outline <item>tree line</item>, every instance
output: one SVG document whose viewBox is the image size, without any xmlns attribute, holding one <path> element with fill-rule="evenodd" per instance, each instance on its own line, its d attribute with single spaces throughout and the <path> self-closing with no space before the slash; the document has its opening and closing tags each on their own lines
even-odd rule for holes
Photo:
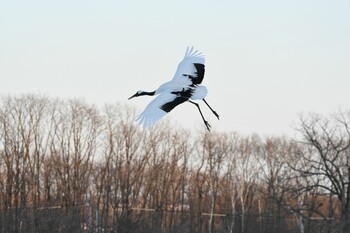
<svg viewBox="0 0 350 233">
<path fill-rule="evenodd" d="M 0 232 L 7 232 L 149 232 L 158 233 L 179 232 L 212 233 L 216 232 L 243 233 L 317 233 L 350 232 L 350 152 L 350 112 L 341 111 L 328 116 L 313 114 L 301 116 L 295 130 L 299 136 L 292 138 L 281 136 L 242 135 L 236 132 L 227 133 L 215 132 L 193 132 L 173 126 L 165 120 L 150 130 L 143 130 L 133 122 L 135 118 L 135 109 L 123 104 L 110 104 L 101 109 L 77 99 L 63 100 L 30 94 L 26 95 L 2 97 L 0 103 Z"/>
</svg>

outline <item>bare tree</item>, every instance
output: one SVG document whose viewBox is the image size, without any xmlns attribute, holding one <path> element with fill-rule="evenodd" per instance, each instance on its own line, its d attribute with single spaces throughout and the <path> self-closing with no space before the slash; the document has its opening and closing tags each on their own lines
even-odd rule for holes
<svg viewBox="0 0 350 233">
<path fill-rule="evenodd" d="M 349 184 L 350 170 L 350 127 L 349 129 L 350 116 L 350 112 L 339 112 L 339 113 L 326 117 L 314 114 L 311 114 L 307 117 L 301 117 L 299 131 L 303 137 L 303 142 L 308 148 L 308 153 L 301 152 L 301 156 L 308 166 L 304 167 L 295 167 L 293 168 L 305 176 L 311 177 L 312 183 L 308 183 L 305 189 L 318 189 L 318 192 L 328 193 L 330 195 L 335 195 L 338 199 L 340 204 L 341 214 L 340 218 L 342 232 L 350 232 L 350 188 Z"/>
<path fill-rule="evenodd" d="M 230 147 L 229 138 L 227 134 L 218 134 L 220 133 L 213 134 L 207 133 L 204 133 L 200 143 L 202 149 L 201 153 L 204 158 L 206 169 L 208 173 L 209 183 L 210 190 L 208 194 L 210 199 L 210 205 L 209 209 L 210 215 L 208 225 L 208 232 L 214 232 L 214 215 L 218 192 L 219 188 L 220 178 L 224 175 L 223 171 L 225 165 L 226 167 L 225 161 L 227 156 L 230 151 Z"/>
<path fill-rule="evenodd" d="M 55 172 L 55 178 L 57 178 L 57 186 L 58 195 L 61 200 L 67 214 L 72 218 L 70 221 L 76 224 L 73 228 L 68 230 L 80 229 L 80 215 L 84 216 L 84 206 L 86 195 L 90 182 L 93 160 L 97 147 L 97 139 L 100 132 L 100 118 L 96 108 L 78 100 L 72 100 L 67 103 L 61 102 L 57 108 L 58 113 L 53 120 L 54 122 L 55 132 L 51 140 L 50 145 L 51 156 L 54 161 L 55 166 L 53 168 Z"/>
<path fill-rule="evenodd" d="M 296 196 L 290 194 L 297 190 L 298 190 L 295 183 L 291 183 L 291 177 L 296 178 L 288 164 L 293 161 L 295 157 L 291 155 L 294 153 L 296 144 L 291 139 L 284 137 L 266 137 L 261 146 L 261 152 L 256 158 L 260 166 L 260 178 L 262 182 L 261 186 L 260 186 L 262 197 L 259 201 L 260 229 L 260 232 L 268 231 L 269 232 L 280 232 L 286 228 L 287 223 L 285 219 L 290 211 L 290 199 L 292 199 Z"/>
<path fill-rule="evenodd" d="M 200 154 L 195 153 L 192 157 L 191 165 L 190 166 L 191 168 L 188 180 L 188 194 L 187 192 L 188 199 L 188 203 L 190 210 L 190 220 L 191 218 L 190 231 L 193 232 L 202 232 L 203 222 L 202 214 L 205 204 L 205 196 L 209 191 L 208 179 L 207 172 L 205 166 L 205 157 Z"/>
<path fill-rule="evenodd" d="M 231 217 L 232 218 L 228 220 L 229 223 L 227 228 L 229 233 L 233 233 L 235 230 L 235 220 L 237 212 L 237 203 L 239 199 L 238 192 L 238 185 L 237 166 L 238 158 L 237 154 L 239 146 L 239 144 L 241 136 L 240 136 L 236 133 L 232 134 L 231 133 L 230 141 L 228 142 L 230 145 L 230 149 L 227 156 L 227 173 L 224 178 L 224 181 L 222 185 L 224 189 L 224 193 L 227 193 L 229 202 L 228 204 L 226 205 L 231 207 L 231 211 L 229 212 Z"/>
</svg>

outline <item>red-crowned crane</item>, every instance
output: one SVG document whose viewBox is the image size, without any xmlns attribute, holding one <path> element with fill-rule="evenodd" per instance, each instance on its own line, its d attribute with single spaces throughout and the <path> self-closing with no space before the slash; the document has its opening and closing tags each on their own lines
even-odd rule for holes
<svg viewBox="0 0 350 233">
<path fill-rule="evenodd" d="M 150 102 L 143 112 L 137 117 L 136 121 L 137 121 L 146 128 L 151 126 L 161 118 L 164 116 L 178 105 L 187 101 L 193 104 L 197 107 L 206 127 L 210 132 L 210 127 L 211 127 L 204 117 L 198 103 L 191 101 L 194 100 L 203 100 L 204 102 L 219 120 L 219 115 L 213 110 L 204 98 L 207 96 L 207 87 L 200 85 L 204 77 L 205 69 L 205 59 L 203 55 L 192 47 L 191 49 L 187 48 L 184 59 L 179 64 L 172 80 L 163 84 L 153 92 L 139 91 L 128 99 L 140 96 L 147 95 L 151 96 L 158 95 L 154 100 Z"/>
</svg>

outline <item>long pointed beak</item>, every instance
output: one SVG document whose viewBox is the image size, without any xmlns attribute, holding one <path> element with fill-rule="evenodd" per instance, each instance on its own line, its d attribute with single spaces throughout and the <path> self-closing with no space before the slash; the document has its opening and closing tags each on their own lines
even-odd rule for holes
<svg viewBox="0 0 350 233">
<path fill-rule="evenodd" d="M 135 97 L 136 95 L 136 94 L 132 96 L 127 99 L 129 100 Z"/>
</svg>

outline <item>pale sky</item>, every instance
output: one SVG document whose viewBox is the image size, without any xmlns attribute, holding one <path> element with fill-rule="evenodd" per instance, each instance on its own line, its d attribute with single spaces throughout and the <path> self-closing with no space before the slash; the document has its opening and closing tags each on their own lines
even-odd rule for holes
<svg viewBox="0 0 350 233">
<path fill-rule="evenodd" d="M 206 99 L 220 115 L 220 121 L 201 103 L 203 112 L 215 131 L 237 131 L 244 134 L 256 133 L 266 135 L 293 134 L 292 124 L 298 120 L 298 114 L 312 112 L 327 114 L 335 111 L 339 108 L 349 108 L 350 92 L 350 1 L 291 0 L 243 1 L 182 1 L 119 1 L 113 0 L 8 1 L 2 0 L 0 4 L 0 95 L 30 93 L 36 93 L 63 98 L 83 98 L 89 103 L 102 106 L 106 103 L 128 103 L 141 111 L 153 97 L 142 97 L 126 100 L 138 90 L 153 91 L 161 84 L 172 79 L 178 64 L 183 57 L 187 46 L 193 46 L 206 56 L 206 73 L 203 85 L 207 86 L 209 93 Z M 186 102 L 168 114 L 171 121 L 183 127 L 193 129 L 205 129 L 197 108 Z"/>
</svg>

